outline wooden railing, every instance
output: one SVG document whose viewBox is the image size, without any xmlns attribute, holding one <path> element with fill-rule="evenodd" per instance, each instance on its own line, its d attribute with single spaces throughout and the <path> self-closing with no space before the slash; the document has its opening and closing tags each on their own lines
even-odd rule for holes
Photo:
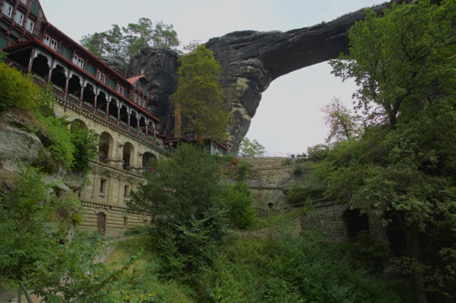
<svg viewBox="0 0 456 303">
<path fill-rule="evenodd" d="M 32 74 L 33 81 L 39 86 L 45 88 L 50 87 L 52 93 L 64 106 L 69 105 L 82 110 L 92 117 L 102 118 L 109 126 L 117 131 L 123 132 L 144 143 L 154 150 L 167 157 L 170 153 L 162 147 L 156 145 L 156 141 L 154 137 L 145 133 L 128 126 L 127 124 L 104 112 L 96 110 L 94 111 L 93 106 L 85 102 L 80 102 L 79 98 L 73 95 L 67 93 L 59 87 L 47 82 L 41 77 L 35 74 Z M 17 69 L 24 73 L 28 73 L 27 69 L 13 61 L 6 59 L 4 60 L 8 65 Z"/>
</svg>

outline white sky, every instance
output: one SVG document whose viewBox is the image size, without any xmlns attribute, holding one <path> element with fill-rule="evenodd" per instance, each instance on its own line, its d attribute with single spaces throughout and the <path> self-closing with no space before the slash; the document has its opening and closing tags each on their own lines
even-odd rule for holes
<svg viewBox="0 0 456 303">
<path fill-rule="evenodd" d="M 140 17 L 150 18 L 153 22 L 162 21 L 166 24 L 173 24 L 182 46 L 194 40 L 198 40 L 203 43 L 214 37 L 222 36 L 233 31 L 246 30 L 269 31 L 274 30 L 287 31 L 293 29 L 315 25 L 323 21 L 330 21 L 349 12 L 385 2 L 381 0 L 328 0 L 324 1 L 306 0 L 153 0 L 80 0 L 76 1 L 48 0 L 40 0 L 49 23 L 50 22 L 76 41 L 80 41 L 82 35 L 109 30 L 114 23 L 124 27 L 129 23 L 136 23 Z M 351 96 L 355 89 L 353 83 L 344 82 L 330 74 L 331 68 L 327 63 L 321 63 L 294 72 L 276 79 L 263 94 L 262 100 L 252 121 L 247 137 L 256 140 L 266 147 L 269 156 L 283 156 L 305 152 L 308 146 L 323 143 L 327 133 L 323 120 L 323 115 L 320 109 L 337 96 L 346 104 L 351 107 Z"/>
</svg>

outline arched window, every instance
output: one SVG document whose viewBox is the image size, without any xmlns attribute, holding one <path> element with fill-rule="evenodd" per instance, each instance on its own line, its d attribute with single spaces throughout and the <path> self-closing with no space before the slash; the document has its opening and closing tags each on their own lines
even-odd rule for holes
<svg viewBox="0 0 456 303">
<path fill-rule="evenodd" d="M 111 135 L 107 132 L 103 132 L 100 136 L 99 155 L 99 161 L 105 163 L 107 163 L 108 159 L 112 158 L 113 139 Z"/>
<path fill-rule="evenodd" d="M 123 149 L 123 168 L 127 170 L 133 165 L 134 148 L 132 144 L 128 142 L 124 144 Z"/>
</svg>

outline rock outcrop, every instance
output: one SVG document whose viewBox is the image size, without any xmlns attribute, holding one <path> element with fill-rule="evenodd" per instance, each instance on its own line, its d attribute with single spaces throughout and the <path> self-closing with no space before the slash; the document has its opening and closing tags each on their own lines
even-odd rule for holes
<svg viewBox="0 0 456 303">
<path fill-rule="evenodd" d="M 223 72 L 221 82 L 227 101 L 226 108 L 232 112 L 233 118 L 230 126 L 231 144 L 232 150 L 237 150 L 241 141 L 249 129 L 250 123 L 260 102 L 262 94 L 273 80 L 281 76 L 301 68 L 336 58 L 340 53 L 348 51 L 348 41 L 347 34 L 349 29 L 355 22 L 364 18 L 364 9 L 344 15 L 330 22 L 308 27 L 282 32 L 278 31 L 268 32 L 242 31 L 230 33 L 224 36 L 210 39 L 206 44 L 208 48 L 214 51 L 216 58 L 221 64 Z M 145 75 L 153 81 L 154 98 L 158 103 L 157 115 L 165 122 L 165 129 L 171 128 L 168 97 L 175 89 L 177 85 L 177 53 L 163 49 L 145 49 L 133 61 L 133 70 L 137 72 L 144 71 Z M 390 3 L 385 3 L 372 8 L 380 13 Z"/>
<path fill-rule="evenodd" d="M 0 143 L 0 188 L 5 187 L 9 187 L 12 180 L 16 173 L 22 168 L 29 165 L 36 164 L 45 153 L 45 148 L 41 141 L 36 134 L 30 132 L 26 128 L 31 125 L 28 115 L 27 115 L 20 111 L 13 111 L 0 114 Z"/>
<path fill-rule="evenodd" d="M 177 75 L 179 54 L 171 49 L 163 48 L 152 48 L 148 47 L 141 50 L 140 54 L 139 54 L 132 59 L 131 66 L 131 75 L 137 75 L 144 74 L 151 82 L 152 99 L 154 100 L 154 105 L 149 107 L 149 111 L 153 113 L 162 122 L 161 129 L 167 131 L 172 129 L 173 125 L 171 107 L 169 100 L 169 96 L 177 89 Z"/>
</svg>

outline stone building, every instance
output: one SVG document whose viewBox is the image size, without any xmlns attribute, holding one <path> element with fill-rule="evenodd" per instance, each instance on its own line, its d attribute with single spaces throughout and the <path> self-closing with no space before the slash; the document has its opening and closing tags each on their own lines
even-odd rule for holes
<svg viewBox="0 0 456 303">
<path fill-rule="evenodd" d="M 92 162 L 87 184 L 77 192 L 84 208 L 84 216 L 80 228 L 87 230 L 97 229 L 100 233 L 115 236 L 122 234 L 127 227 L 144 224 L 145 219 L 141 215 L 128 213 L 126 206 L 130 193 L 142 180 L 142 174 L 151 158 L 168 156 L 164 143 L 164 136 L 157 131 L 160 121 L 146 109 L 154 106 L 148 86 L 149 79 L 142 75 L 127 79 L 48 22 L 38 0 L 0 0 L 0 49 L 7 54 L 7 63 L 24 72 L 32 74 L 34 80 L 38 85 L 50 88 L 57 101 L 55 108 L 56 115 L 65 117 L 71 122 L 95 131 L 100 136 L 99 157 Z"/>
</svg>

